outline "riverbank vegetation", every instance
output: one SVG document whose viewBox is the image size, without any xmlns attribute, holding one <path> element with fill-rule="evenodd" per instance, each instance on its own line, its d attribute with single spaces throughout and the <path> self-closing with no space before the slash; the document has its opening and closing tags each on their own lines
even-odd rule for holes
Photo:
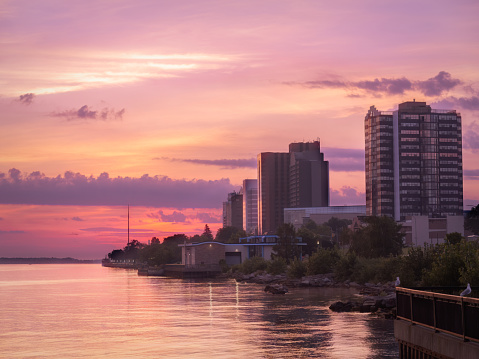
<svg viewBox="0 0 479 359">
<path fill-rule="evenodd" d="M 400 277 L 401 285 L 406 287 L 429 286 L 465 286 L 468 282 L 473 286 L 479 286 L 479 243 L 469 242 L 459 233 L 449 233 L 442 244 L 420 246 L 404 248 L 401 227 L 392 219 L 385 217 L 369 217 L 364 220 L 366 225 L 353 232 L 347 228 L 348 223 L 344 222 L 333 231 L 327 224 L 320 226 L 311 221 L 307 223 L 296 232 L 292 225 L 285 225 L 278 231 L 279 239 L 274 258 L 270 261 L 259 258 L 253 258 L 231 268 L 231 272 L 240 272 L 246 274 L 261 271 L 271 274 L 277 274 L 281 267 L 290 278 L 328 274 L 334 277 L 335 282 L 378 283 L 387 283 Z M 297 258 L 297 248 L 291 245 L 300 233 L 308 246 L 303 246 L 306 257 L 301 261 Z M 325 244 L 324 238 L 328 239 Z"/>
<path fill-rule="evenodd" d="M 278 229 L 278 242 L 275 246 L 273 258 L 267 261 L 260 257 L 255 257 L 245 260 L 241 264 L 228 267 L 224 259 L 220 264 L 224 272 L 233 275 L 238 274 L 267 273 L 273 275 L 285 274 L 290 278 L 328 274 L 334 278 L 335 282 L 382 283 L 393 281 L 400 276 L 402 286 L 410 287 L 421 286 L 465 286 L 468 282 L 473 286 L 479 286 L 479 244 L 475 242 L 468 242 L 458 233 L 448 234 L 443 244 L 404 248 L 401 227 L 392 219 L 385 217 L 367 217 L 363 226 L 358 226 L 354 231 L 348 228 L 350 221 L 333 218 L 321 226 L 310 220 L 297 230 L 291 224 L 285 224 Z M 225 243 L 235 243 L 247 234 L 243 231 L 228 227 L 220 229 L 214 238 L 206 224 L 203 234 L 190 237 L 183 234 L 177 234 L 164 238 L 163 242 L 154 236 L 148 246 L 133 239 L 124 249 L 111 251 L 108 256 L 113 260 L 121 260 L 128 259 L 152 266 L 173 263 L 181 263 L 181 249 L 178 244 L 216 240 Z M 299 236 L 304 244 L 301 253 L 295 244 Z"/>
</svg>

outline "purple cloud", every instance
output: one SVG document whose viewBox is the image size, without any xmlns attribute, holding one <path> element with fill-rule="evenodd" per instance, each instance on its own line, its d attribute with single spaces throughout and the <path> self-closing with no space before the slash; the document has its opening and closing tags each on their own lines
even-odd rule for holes
<svg viewBox="0 0 479 359">
<path fill-rule="evenodd" d="M 256 158 L 244 159 L 225 159 L 213 160 L 191 159 L 183 159 L 162 157 L 160 158 L 156 158 L 154 159 L 167 160 L 177 162 L 183 162 L 192 163 L 210 166 L 217 166 L 222 167 L 226 169 L 245 168 L 257 168 L 257 162 Z"/>
<path fill-rule="evenodd" d="M 166 214 L 162 211 L 164 210 L 160 210 L 154 213 L 147 214 L 147 217 L 157 219 L 161 222 L 165 222 L 182 223 L 186 222 L 187 218 L 188 217 L 181 212 L 177 211 L 172 211 L 174 212 L 170 214 Z"/>
<path fill-rule="evenodd" d="M 451 75 L 448 72 L 442 71 L 434 77 L 424 81 L 416 81 L 415 87 L 425 94 L 427 96 L 439 96 L 444 92 L 449 90 L 462 83 L 459 79 L 453 79 Z"/>
<path fill-rule="evenodd" d="M 463 133 L 463 148 L 466 149 L 471 150 L 475 152 L 479 151 L 479 125 L 477 125 L 475 121 L 472 124 L 464 128 Z"/>
<path fill-rule="evenodd" d="M 125 112 L 124 108 L 118 111 L 110 108 L 104 108 L 100 110 L 91 110 L 88 105 L 84 105 L 77 110 L 72 109 L 60 112 L 55 112 L 50 114 L 51 116 L 64 118 L 68 121 L 83 120 L 100 120 L 105 121 L 118 120 L 122 120 Z"/>
<path fill-rule="evenodd" d="M 224 198 L 224 194 L 231 192 L 234 188 L 229 179 L 213 180 L 175 180 L 165 176 L 150 176 L 146 174 L 139 178 L 122 177 L 110 178 L 108 173 L 103 173 L 96 178 L 92 176 L 88 177 L 79 173 L 67 172 L 62 176 L 48 177 L 38 172 L 34 172 L 28 175 L 22 175 L 18 169 L 11 169 L 8 174 L 0 173 L 0 204 L 34 204 L 57 205 L 124 205 L 128 203 L 135 205 L 147 206 L 159 208 L 163 207 L 178 208 L 220 208 Z"/>
<path fill-rule="evenodd" d="M 362 90 L 373 93 L 379 94 L 392 95 L 403 94 L 407 91 L 417 89 L 427 96 L 438 96 L 462 83 L 461 80 L 452 78 L 451 74 L 442 70 L 435 77 L 425 80 L 413 81 L 405 77 L 399 78 L 377 78 L 373 80 L 354 81 L 332 80 L 323 80 L 309 81 L 301 83 L 285 83 L 289 85 L 300 85 L 309 88 L 341 88 L 349 90 Z M 347 95 L 354 98 L 361 96 L 357 94 Z"/>
<path fill-rule="evenodd" d="M 464 177 L 470 180 L 479 180 L 479 169 L 475 169 L 473 170 L 465 170 L 463 171 Z"/>
<path fill-rule="evenodd" d="M 20 230 L 12 230 L 8 231 L 0 230 L 0 234 L 20 234 L 27 233 L 27 232 Z"/>
<path fill-rule="evenodd" d="M 93 227 L 89 228 L 80 229 L 81 231 L 92 232 L 111 232 L 120 233 L 124 233 L 127 231 L 123 228 L 107 227 Z M 154 231 L 149 229 L 145 229 L 131 228 L 130 231 L 131 234 L 153 233 L 154 233 Z"/>
<path fill-rule="evenodd" d="M 365 193 L 359 192 L 354 188 L 348 186 L 344 186 L 338 190 L 331 190 L 330 195 L 330 199 L 331 205 L 335 206 L 346 205 L 365 205 L 366 200 Z"/>
<path fill-rule="evenodd" d="M 365 154 L 364 149 L 348 149 L 327 147 L 323 147 L 321 151 L 325 154 L 325 158 L 329 161 L 330 171 L 343 171 L 347 172 L 364 171 L 365 169 Z"/>
<path fill-rule="evenodd" d="M 27 94 L 20 95 L 18 99 L 19 102 L 26 105 L 30 105 L 32 103 L 35 96 L 33 93 L 25 93 Z"/>
<path fill-rule="evenodd" d="M 174 211 L 170 214 L 165 214 L 163 210 L 159 210 L 159 211 L 152 213 L 147 214 L 147 217 L 157 219 L 161 222 L 186 223 L 190 223 L 189 219 L 193 219 L 193 220 L 197 219 L 201 222 L 206 223 L 222 223 L 222 218 L 218 216 L 213 215 L 209 213 L 200 212 L 195 215 L 190 215 L 188 216 L 178 211 Z"/>
<path fill-rule="evenodd" d="M 76 217 L 72 217 L 71 220 L 76 221 L 83 221 L 85 220 L 79 217 L 75 216 Z"/>
<path fill-rule="evenodd" d="M 222 218 L 219 216 L 215 216 L 209 213 L 197 213 L 196 218 L 202 222 L 205 223 L 220 223 L 222 222 Z"/>
<path fill-rule="evenodd" d="M 403 77 L 399 79 L 388 79 L 386 78 L 376 79 L 372 81 L 361 81 L 353 83 L 354 87 L 372 92 L 378 92 L 387 94 L 392 95 L 398 94 L 402 94 L 406 91 L 411 89 L 412 85 L 411 81 Z"/>
<path fill-rule="evenodd" d="M 433 103 L 436 107 L 444 109 L 453 109 L 457 108 L 465 110 L 478 111 L 479 109 L 479 97 L 475 96 L 469 97 L 461 97 L 457 98 L 452 96 L 439 101 Z"/>
</svg>

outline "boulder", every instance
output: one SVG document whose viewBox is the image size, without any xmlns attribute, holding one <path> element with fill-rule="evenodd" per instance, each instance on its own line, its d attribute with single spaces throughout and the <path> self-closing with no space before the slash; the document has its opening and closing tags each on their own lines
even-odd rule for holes
<svg viewBox="0 0 479 359">
<path fill-rule="evenodd" d="M 264 291 L 267 292 L 274 294 L 286 294 L 288 291 L 287 287 L 281 284 L 269 284 L 265 286 Z"/>
<path fill-rule="evenodd" d="M 335 312 L 347 312 L 356 311 L 358 307 L 358 305 L 357 303 L 349 302 L 346 303 L 339 301 L 330 305 L 329 309 Z"/>
</svg>

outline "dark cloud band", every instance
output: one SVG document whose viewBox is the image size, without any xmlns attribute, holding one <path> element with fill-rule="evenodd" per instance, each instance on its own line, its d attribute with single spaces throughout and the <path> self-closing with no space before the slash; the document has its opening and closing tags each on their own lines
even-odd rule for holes
<svg viewBox="0 0 479 359">
<path fill-rule="evenodd" d="M 0 173 L 0 203 L 5 204 L 73 205 L 124 205 L 128 204 L 140 206 L 180 208 L 219 208 L 224 200 L 224 195 L 235 188 L 228 179 L 224 179 L 208 181 L 202 180 L 175 180 L 165 176 L 150 176 L 146 174 L 139 178 L 122 177 L 110 178 L 107 172 L 95 177 L 88 177 L 79 173 L 67 172 L 62 176 L 48 177 L 38 171 L 24 176 L 18 169 L 12 169 L 7 173 Z"/>
<path fill-rule="evenodd" d="M 308 88 L 340 88 L 350 90 L 362 90 L 373 93 L 391 95 L 403 94 L 407 91 L 413 90 L 417 90 L 428 96 L 438 96 L 452 89 L 458 85 L 462 84 L 462 80 L 452 78 L 451 74 L 445 71 L 441 71 L 434 77 L 424 80 L 413 81 L 404 77 L 400 78 L 377 78 L 373 80 L 353 81 L 331 80 L 317 80 L 300 83 L 287 83 L 290 85 L 299 85 Z"/>
</svg>

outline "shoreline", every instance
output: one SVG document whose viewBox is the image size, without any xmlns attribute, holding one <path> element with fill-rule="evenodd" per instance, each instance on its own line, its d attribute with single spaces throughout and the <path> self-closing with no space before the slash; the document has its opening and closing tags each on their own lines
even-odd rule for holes
<svg viewBox="0 0 479 359">
<path fill-rule="evenodd" d="M 102 259 L 89 260 L 85 260 L 77 259 L 69 257 L 64 258 L 46 257 L 16 257 L 14 258 L 0 257 L 0 265 L 3 264 L 100 264 Z"/>
<path fill-rule="evenodd" d="M 238 282 L 257 283 L 255 284 L 265 285 L 264 291 L 276 295 L 286 294 L 290 288 L 352 288 L 357 290 L 358 294 L 363 297 L 360 300 L 352 302 L 336 302 L 331 304 L 329 308 L 335 312 L 353 312 L 370 313 L 380 318 L 389 319 L 394 319 L 396 316 L 396 299 L 395 286 L 394 282 L 380 283 L 375 284 L 371 283 L 360 284 L 347 280 L 343 282 L 335 282 L 333 273 L 307 276 L 299 278 L 288 278 L 286 274 L 274 275 L 261 271 L 249 274 L 235 273 L 228 273 L 220 275 L 219 277 L 235 279 Z"/>
</svg>

